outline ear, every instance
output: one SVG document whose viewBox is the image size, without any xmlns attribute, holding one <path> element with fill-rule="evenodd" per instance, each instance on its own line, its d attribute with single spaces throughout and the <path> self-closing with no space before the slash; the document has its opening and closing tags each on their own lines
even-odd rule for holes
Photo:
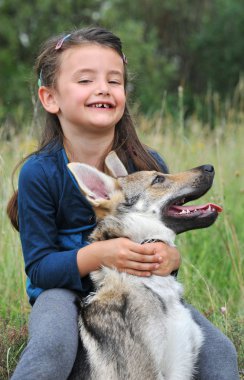
<svg viewBox="0 0 244 380">
<path fill-rule="evenodd" d="M 128 173 L 125 167 L 114 151 L 111 151 L 107 156 L 105 160 L 105 166 L 108 171 L 109 174 L 115 178 L 122 177 L 124 177 L 128 175 Z"/>
<path fill-rule="evenodd" d="M 39 98 L 43 106 L 46 111 L 54 114 L 58 113 L 59 109 L 59 106 L 56 101 L 54 90 L 50 88 L 45 86 L 41 86 L 38 91 Z"/>
<path fill-rule="evenodd" d="M 81 190 L 85 195 L 89 202 L 94 206 L 99 206 L 101 202 L 105 200 L 109 200 L 116 189 L 116 181 L 112 178 L 105 174 L 101 172 L 95 168 L 85 164 L 77 163 L 69 163 L 68 167 L 76 179 Z"/>
</svg>

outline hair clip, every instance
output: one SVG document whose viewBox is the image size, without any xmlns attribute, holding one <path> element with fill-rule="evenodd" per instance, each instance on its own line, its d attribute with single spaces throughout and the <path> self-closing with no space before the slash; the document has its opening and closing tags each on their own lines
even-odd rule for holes
<svg viewBox="0 0 244 380">
<path fill-rule="evenodd" d="M 122 53 L 123 57 L 123 60 L 125 64 L 128 64 L 128 62 L 127 58 L 124 53 Z"/>
<path fill-rule="evenodd" d="M 59 50 L 62 46 L 65 40 L 69 38 L 71 35 L 72 34 L 68 34 L 65 36 L 57 42 L 57 44 L 55 48 L 55 50 Z"/>
<path fill-rule="evenodd" d="M 38 86 L 39 88 L 43 85 L 42 81 L 43 83 L 42 78 L 42 70 L 41 68 L 38 80 Z"/>
</svg>

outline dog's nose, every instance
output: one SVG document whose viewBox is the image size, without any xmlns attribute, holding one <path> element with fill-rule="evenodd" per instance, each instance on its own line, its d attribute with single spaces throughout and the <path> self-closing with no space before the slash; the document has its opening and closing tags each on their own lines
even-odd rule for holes
<svg viewBox="0 0 244 380">
<path fill-rule="evenodd" d="M 214 171 L 214 167 L 211 165 L 203 165 L 202 167 L 203 171 L 211 173 L 215 172 Z"/>
</svg>

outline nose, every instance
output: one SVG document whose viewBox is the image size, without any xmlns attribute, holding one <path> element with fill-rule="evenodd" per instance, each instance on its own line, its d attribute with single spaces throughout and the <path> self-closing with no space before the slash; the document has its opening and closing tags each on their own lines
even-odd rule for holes
<svg viewBox="0 0 244 380">
<path fill-rule="evenodd" d="M 109 93 L 109 89 L 108 82 L 107 84 L 104 80 L 103 82 L 99 82 L 99 83 L 96 90 L 96 95 L 109 95 L 110 91 Z"/>
<path fill-rule="evenodd" d="M 202 166 L 202 170 L 205 172 L 213 173 L 214 171 L 214 167 L 213 166 L 208 164 L 209 165 L 204 165 Z"/>
</svg>

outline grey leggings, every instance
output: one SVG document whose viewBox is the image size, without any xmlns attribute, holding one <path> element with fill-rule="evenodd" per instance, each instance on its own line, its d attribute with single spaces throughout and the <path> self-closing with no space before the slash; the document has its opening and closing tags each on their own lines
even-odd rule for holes
<svg viewBox="0 0 244 380">
<path fill-rule="evenodd" d="M 63 289 L 52 289 L 44 292 L 39 296 L 32 309 L 29 322 L 29 341 L 16 368 L 11 380 L 67 380 L 71 371 L 76 357 L 78 343 L 77 309 L 74 302 L 76 297 L 75 293 L 71 291 Z M 205 343 L 200 354 L 199 367 L 199 372 L 196 378 L 198 380 L 235 380 L 239 379 L 237 365 L 237 357 L 235 349 L 230 340 L 217 329 L 204 317 L 189 305 L 193 317 L 203 330 L 205 335 Z"/>
</svg>

